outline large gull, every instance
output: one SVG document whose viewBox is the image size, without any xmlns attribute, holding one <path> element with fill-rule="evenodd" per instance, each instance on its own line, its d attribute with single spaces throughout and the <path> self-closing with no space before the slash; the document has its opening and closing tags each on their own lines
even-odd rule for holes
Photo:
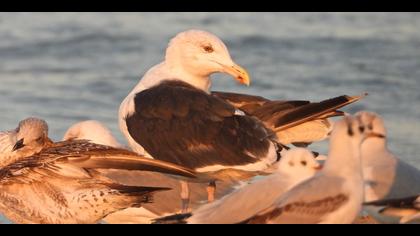
<svg viewBox="0 0 420 236">
<path fill-rule="evenodd" d="M 113 169 L 155 171 L 174 175 L 178 175 L 182 178 L 196 178 L 194 171 L 169 163 L 142 157 L 135 153 L 125 150 L 92 143 L 85 140 L 77 141 L 69 141 L 53 143 L 44 135 L 47 131 L 47 126 L 43 126 L 42 132 L 32 133 L 33 127 L 29 124 L 18 127 L 21 139 L 17 140 L 12 152 L 16 152 L 30 145 L 38 151 L 28 156 L 21 156 L 13 161 L 0 161 L 0 211 L 9 219 L 18 223 L 94 223 L 111 213 L 130 207 L 137 207 L 152 200 L 152 194 L 157 191 L 167 190 L 167 187 L 129 186 L 119 184 L 101 175 L 96 169 Z M 36 144 L 22 142 L 21 140 L 36 140 Z M 0 156 L 0 159 L 9 157 L 7 156 Z"/>
<path fill-rule="evenodd" d="M 223 176 L 238 175 L 236 171 L 257 173 L 265 169 L 278 160 L 282 149 L 281 141 L 277 140 L 276 133 L 277 129 L 272 130 L 265 124 L 279 124 L 279 129 L 291 128 L 308 121 L 323 119 L 332 115 L 343 114 L 335 110 L 361 97 L 355 97 L 341 96 L 325 102 L 312 104 L 296 109 L 291 109 L 289 113 L 277 116 L 275 121 L 260 120 L 257 116 L 248 114 L 238 109 L 232 104 L 216 95 L 211 95 L 210 89 L 211 85 L 210 75 L 219 72 L 226 73 L 232 76 L 240 83 L 249 85 L 250 79 L 247 72 L 233 61 L 225 44 L 216 36 L 208 32 L 196 30 L 190 30 L 177 34 L 170 42 L 167 48 L 164 61 L 148 70 L 140 81 L 124 100 L 120 106 L 119 115 L 120 128 L 132 149 L 156 159 L 167 161 L 191 168 L 199 172 L 215 172 L 227 170 Z M 273 117 L 279 109 L 271 103 L 264 112 L 271 109 Z M 210 202 L 216 183 L 211 182 L 208 189 Z M 185 191 L 186 203 L 188 200 L 188 191 Z M 305 104 L 298 102 L 299 107 Z M 184 183 L 184 189 L 189 189 Z M 279 105 L 284 108 L 284 103 Z"/>
</svg>

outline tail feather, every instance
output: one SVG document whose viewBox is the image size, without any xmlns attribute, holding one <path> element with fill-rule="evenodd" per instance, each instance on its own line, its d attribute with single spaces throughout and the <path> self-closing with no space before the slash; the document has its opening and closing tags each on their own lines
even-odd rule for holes
<svg viewBox="0 0 420 236">
<path fill-rule="evenodd" d="M 409 208 L 413 207 L 414 204 L 419 196 L 412 196 L 408 197 L 399 199 L 383 199 L 375 201 L 369 202 L 364 203 L 364 205 L 383 206 L 394 207 L 405 208 Z"/>
<path fill-rule="evenodd" d="M 319 117 L 319 119 L 325 119 L 333 117 L 342 116 L 346 115 L 345 114 L 345 112 L 338 110 L 334 110 L 336 111 L 333 111 L 329 113 L 322 115 L 324 116 Z"/>
<path fill-rule="evenodd" d="M 292 127 L 314 119 L 325 118 L 326 115 L 330 116 L 339 115 L 343 114 L 336 110 L 342 107 L 355 102 L 361 99 L 367 95 L 357 96 L 352 97 L 345 95 L 341 96 L 322 101 L 318 103 L 311 103 L 297 108 L 291 112 L 283 115 L 276 120 L 275 125 L 275 130 L 276 132 L 287 129 Z"/>
<path fill-rule="evenodd" d="M 140 206 L 142 202 L 143 203 L 153 203 L 153 194 L 160 191 L 166 191 L 171 190 L 171 188 L 163 187 L 158 187 L 136 186 L 129 186 L 112 183 L 107 185 L 111 188 L 111 189 L 116 190 L 121 194 L 125 196 L 134 197 L 135 200 L 133 204 L 133 207 Z"/>
<path fill-rule="evenodd" d="M 270 123 L 273 118 L 273 116 L 283 116 L 281 115 L 286 114 L 290 111 L 309 104 L 311 103 L 308 101 L 300 101 L 296 100 L 298 101 L 272 101 L 268 102 L 261 106 L 252 110 L 253 109 L 246 109 L 249 107 L 242 106 L 244 107 L 240 107 L 240 109 L 245 111 L 246 113 L 257 117 L 263 121 L 268 122 Z"/>
<path fill-rule="evenodd" d="M 347 105 L 355 102 L 367 96 L 367 93 L 359 96 L 351 96 L 343 95 L 316 103 L 312 103 L 308 101 L 299 100 L 285 101 L 271 101 L 262 97 L 243 94 L 220 92 L 212 92 L 213 96 L 218 97 L 229 103 L 247 114 L 258 118 L 270 127 L 273 127 L 275 132 L 281 131 L 293 127 L 311 120 L 320 119 L 325 119 L 331 117 L 345 115 L 342 111 L 336 110 Z"/>
</svg>

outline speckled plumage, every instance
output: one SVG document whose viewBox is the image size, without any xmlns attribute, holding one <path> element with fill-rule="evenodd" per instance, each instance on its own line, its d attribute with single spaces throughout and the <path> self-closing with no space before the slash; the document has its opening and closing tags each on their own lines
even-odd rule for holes
<svg viewBox="0 0 420 236">
<path fill-rule="evenodd" d="M 0 211 L 11 220 L 18 223 L 96 223 L 104 217 L 113 212 L 130 207 L 138 207 L 151 201 L 151 193 L 168 189 L 164 187 L 138 187 L 121 185 L 99 174 L 95 168 L 135 170 L 148 170 L 189 177 L 195 177 L 193 171 L 171 164 L 145 158 L 127 150 L 95 144 L 84 140 L 53 143 L 38 153 L 5 166 L 0 169 Z"/>
</svg>

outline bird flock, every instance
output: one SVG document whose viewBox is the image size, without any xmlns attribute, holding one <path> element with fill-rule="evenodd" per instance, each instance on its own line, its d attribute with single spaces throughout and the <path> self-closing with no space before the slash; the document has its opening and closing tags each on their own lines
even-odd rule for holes
<svg viewBox="0 0 420 236">
<path fill-rule="evenodd" d="M 95 120 L 81 121 L 71 126 L 60 141 L 52 141 L 48 135 L 48 124 L 42 118 L 30 117 L 19 122 L 15 129 L 0 132 L 0 213 L 14 223 L 76 224 L 80 223 L 203 224 L 350 224 L 368 218 L 377 223 L 420 223 L 420 171 L 397 157 L 388 149 L 385 123 L 381 116 L 371 111 L 360 111 L 354 114 L 343 112 L 341 108 L 365 98 L 367 94 L 355 96 L 343 95 L 317 102 L 272 100 L 260 96 L 211 90 L 211 75 L 215 73 L 227 73 L 239 83 L 249 86 L 252 81 L 247 71 L 232 59 L 226 46 L 217 36 L 203 30 L 189 30 L 180 33 L 170 40 L 163 61 L 147 71 L 121 104 L 118 115 L 119 125 L 128 145 L 120 144 L 103 124 Z M 328 153 L 322 154 L 310 149 L 310 144 L 329 139 Z"/>
</svg>

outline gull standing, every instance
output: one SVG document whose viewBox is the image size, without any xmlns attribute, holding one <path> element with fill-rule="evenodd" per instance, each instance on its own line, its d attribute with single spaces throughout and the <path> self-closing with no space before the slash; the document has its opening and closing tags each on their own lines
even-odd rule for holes
<svg viewBox="0 0 420 236">
<path fill-rule="evenodd" d="M 328 157 L 321 171 L 313 177 L 307 180 L 302 182 L 283 195 L 271 206 L 246 220 L 240 223 L 352 223 L 356 218 L 361 209 L 364 195 L 363 190 L 363 182 L 362 169 L 360 155 L 360 145 L 364 136 L 365 127 L 352 117 L 346 117 L 336 123 L 331 135 L 330 146 Z"/>
<path fill-rule="evenodd" d="M 169 223 L 210 224 L 229 224 L 243 221 L 270 206 L 284 193 L 292 187 L 304 180 L 313 176 L 322 166 L 316 161 L 312 152 L 303 148 L 295 148 L 285 152 L 280 161 L 273 166 L 274 173 L 261 179 L 255 180 L 218 200 L 200 207 L 189 214 L 170 216 L 155 220 L 159 223 Z"/>
<path fill-rule="evenodd" d="M 394 155 L 387 147 L 386 130 L 383 120 L 378 114 L 371 112 L 363 111 L 355 114 L 361 121 L 371 132 L 361 146 L 361 151 L 363 167 L 363 172 L 365 180 L 365 201 L 368 202 L 384 199 L 393 199 L 404 198 L 416 195 L 420 193 L 420 170 L 410 165 Z M 399 218 L 387 217 L 377 212 L 379 209 L 373 206 L 371 207 L 366 207 L 366 210 L 379 221 L 386 223 L 398 222 Z"/>
<path fill-rule="evenodd" d="M 210 75 L 219 72 L 229 74 L 242 84 L 249 85 L 250 79 L 247 72 L 233 61 L 225 44 L 216 36 L 208 32 L 196 30 L 190 30 L 178 34 L 170 42 L 166 51 L 165 60 L 148 71 L 121 104 L 119 112 L 120 128 L 132 149 L 140 153 L 144 152 L 151 157 L 188 167 L 199 172 L 217 172 L 227 170 L 223 175 L 238 176 L 237 170 L 242 174 L 258 173 L 279 160 L 282 147 L 277 140 L 275 132 L 264 125 L 263 121 L 238 109 L 226 100 L 211 94 L 211 86 Z M 336 113 L 335 109 L 352 101 L 359 100 L 345 96 L 325 103 L 310 106 L 290 115 L 286 114 L 277 118 L 281 124 L 281 128 L 289 128 L 307 121 L 325 118 Z M 214 199 L 215 182 L 211 182 L 208 189 L 210 202 Z M 185 202 L 188 202 L 188 186 L 184 183 L 185 195 Z"/>
</svg>

